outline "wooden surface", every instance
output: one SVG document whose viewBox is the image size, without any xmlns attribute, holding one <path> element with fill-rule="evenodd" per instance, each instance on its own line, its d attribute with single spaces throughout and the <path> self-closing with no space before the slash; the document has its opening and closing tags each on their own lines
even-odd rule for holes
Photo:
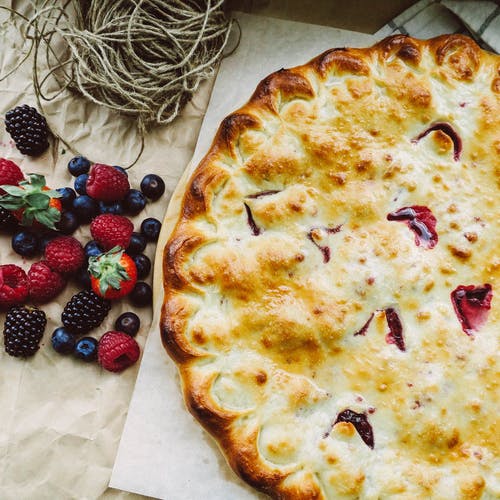
<svg viewBox="0 0 500 500">
<path fill-rule="evenodd" d="M 330 26 L 368 33 L 373 33 L 399 14 L 416 2 L 416 0 L 228 0 L 228 8 L 254 14 Z"/>
</svg>

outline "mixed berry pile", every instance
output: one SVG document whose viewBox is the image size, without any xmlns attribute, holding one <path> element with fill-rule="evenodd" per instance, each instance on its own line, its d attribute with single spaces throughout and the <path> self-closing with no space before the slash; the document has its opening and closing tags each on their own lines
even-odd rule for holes
<svg viewBox="0 0 500 500">
<path fill-rule="evenodd" d="M 27 272 L 14 262 L 0 265 L 0 309 L 7 312 L 3 331 L 5 350 L 10 356 L 29 357 L 37 353 L 47 322 L 42 306 L 56 299 L 70 281 L 75 282 L 80 289 L 64 307 L 61 317 L 61 325 L 52 332 L 51 343 L 54 350 L 62 354 L 71 354 L 85 361 L 97 360 L 102 367 L 113 372 L 121 371 L 135 363 L 140 355 L 139 346 L 134 338 L 140 327 L 140 318 L 133 312 L 125 312 L 115 319 L 114 330 L 103 333 L 99 339 L 88 333 L 100 326 L 111 310 L 113 302 L 127 296 L 135 307 L 149 306 L 152 302 L 152 289 L 145 280 L 151 272 L 151 261 L 144 253 L 148 243 L 157 241 L 161 227 L 160 220 L 144 217 L 137 232 L 130 217 L 139 215 L 148 202 L 158 200 L 166 190 L 163 180 L 155 174 L 148 174 L 142 179 L 139 190 L 131 188 L 126 170 L 118 166 L 90 163 L 85 157 L 77 156 L 68 163 L 68 171 L 75 178 L 73 187 L 50 188 L 46 184 L 44 176 L 32 173 L 26 174 L 12 161 L 0 157 L 0 231 L 10 234 L 13 251 L 25 258 L 35 259 Z M 44 119 L 32 108 L 21 106 L 6 114 L 7 129 L 21 151 L 34 156 L 46 149 L 48 130 Z M 89 236 L 86 241 L 80 241 L 72 235 L 83 225 L 89 225 Z"/>
</svg>

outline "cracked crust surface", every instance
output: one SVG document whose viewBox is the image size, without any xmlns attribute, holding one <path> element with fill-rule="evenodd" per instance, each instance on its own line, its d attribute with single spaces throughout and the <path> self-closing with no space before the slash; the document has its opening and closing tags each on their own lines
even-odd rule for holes
<svg viewBox="0 0 500 500">
<path fill-rule="evenodd" d="M 469 37 L 448 34 L 425 42 L 404 36 L 392 36 L 367 49 L 332 49 L 302 66 L 278 71 L 262 81 L 247 104 L 223 120 L 211 148 L 182 189 L 178 218 L 163 252 L 164 299 L 160 324 L 164 346 L 179 367 L 186 403 L 191 412 L 215 438 L 235 472 L 255 488 L 277 498 L 399 498 L 487 499 L 500 497 L 499 345 L 500 317 L 496 291 L 499 287 L 500 87 L 500 58 L 481 50 Z M 435 219 L 436 240 L 430 245 L 418 218 L 399 221 L 387 217 L 406 207 L 426 207 Z M 450 296 L 465 287 L 474 286 L 474 300 L 453 303 Z M 482 311 L 474 324 L 465 316 L 481 302 Z"/>
</svg>

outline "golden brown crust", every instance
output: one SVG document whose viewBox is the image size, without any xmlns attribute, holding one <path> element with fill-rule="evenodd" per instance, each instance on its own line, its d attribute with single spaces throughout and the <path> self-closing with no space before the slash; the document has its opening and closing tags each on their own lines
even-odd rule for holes
<svg viewBox="0 0 500 500">
<path fill-rule="evenodd" d="M 365 498 L 369 485 L 382 496 L 404 498 L 438 495 L 450 486 L 456 499 L 493 498 L 497 488 L 487 470 L 498 462 L 483 455 L 498 452 L 498 417 L 468 403 L 467 411 L 480 413 L 484 423 L 438 425 L 421 410 L 441 389 L 438 383 L 413 381 L 415 367 L 396 350 L 381 356 L 378 342 L 385 337 L 391 303 L 379 304 L 382 284 L 376 268 L 387 260 L 413 289 L 414 298 L 400 297 L 407 324 L 428 330 L 429 318 L 436 322 L 432 337 L 446 347 L 437 354 L 433 345 L 422 344 L 419 356 L 428 364 L 478 366 L 479 380 L 489 387 L 479 408 L 491 401 L 498 379 L 498 363 L 493 355 L 480 360 L 461 336 L 451 348 L 449 334 L 459 337 L 460 325 L 450 332 L 449 324 L 457 323 L 448 306 L 424 307 L 418 300 L 441 289 L 452 289 L 466 280 L 497 285 L 500 261 L 481 233 L 493 219 L 500 180 L 500 58 L 482 51 L 472 40 L 461 35 L 446 35 L 424 41 L 397 34 L 366 49 L 329 49 L 303 66 L 278 71 L 261 81 L 248 103 L 222 121 L 211 148 L 188 182 L 181 204 L 180 216 L 163 253 L 164 301 L 161 320 L 162 343 L 180 368 L 186 402 L 191 412 L 217 440 L 232 468 L 252 486 L 277 498 Z M 292 429 L 306 408 L 337 408 L 320 372 L 331 358 L 341 368 L 337 375 L 358 395 L 368 388 L 373 401 L 383 402 L 384 392 L 398 389 L 387 407 L 406 429 L 390 428 L 400 449 L 384 461 L 404 464 L 408 452 L 413 465 L 398 471 L 409 478 L 373 479 L 391 473 L 372 467 L 370 474 L 341 455 L 347 449 L 362 463 L 370 457 L 352 424 L 341 420 L 317 431 L 324 434 L 310 462 L 301 457 L 308 445 Z M 424 267 L 420 272 L 397 268 L 398 254 L 414 252 L 412 240 L 396 244 L 402 224 L 387 225 L 387 233 L 366 233 L 362 228 L 386 219 L 385 198 L 395 184 L 409 201 L 416 192 L 437 211 L 441 242 L 437 251 L 413 254 Z M 349 274 L 339 266 L 336 300 L 326 301 L 323 281 L 309 282 L 303 262 L 315 259 L 314 268 L 331 260 L 331 247 L 342 239 L 345 249 L 338 244 L 338 258 L 352 258 L 351 244 L 363 249 Z M 474 205 L 468 213 L 451 201 L 441 208 L 435 198 L 457 189 L 449 168 L 455 168 L 471 187 L 466 196 L 483 196 L 482 215 Z M 345 331 L 358 332 L 370 315 L 369 332 L 352 338 L 366 340 L 363 348 L 382 364 L 376 366 L 355 360 L 357 345 L 345 340 Z M 433 165 L 433 171 L 424 170 L 431 188 L 422 187 L 412 156 L 414 144 L 425 144 L 424 159 Z M 460 144 L 441 123 L 449 121 L 473 100 L 470 118 L 478 129 L 466 130 L 468 119 L 458 117 L 455 125 L 465 137 Z M 248 239 L 244 260 L 240 252 L 241 226 L 256 238 Z M 498 308 L 494 301 L 489 322 L 498 325 Z M 452 109 L 448 95 L 464 96 Z M 399 408 L 409 397 L 414 398 L 412 409 Z M 391 292 L 391 301 L 399 300 L 402 287 Z M 347 275 L 352 275 L 353 287 L 340 282 Z M 280 418 L 272 408 L 288 408 Z M 444 484 L 450 474 L 457 480 L 451 486 Z M 420 136 L 421 131 L 437 124 L 437 129 Z M 472 181 L 489 185 L 482 192 Z M 315 470 L 314 460 L 329 465 Z M 480 463 L 474 460 L 474 452 L 483 454 Z M 313 225 L 318 216 L 326 225 Z M 401 135 L 410 138 L 399 147 Z M 377 263 L 368 270 L 367 259 Z"/>
</svg>

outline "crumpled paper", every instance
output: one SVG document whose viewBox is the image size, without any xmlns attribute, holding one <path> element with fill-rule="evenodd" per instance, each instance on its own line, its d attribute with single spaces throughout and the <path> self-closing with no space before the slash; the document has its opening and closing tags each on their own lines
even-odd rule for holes
<svg viewBox="0 0 500 500">
<path fill-rule="evenodd" d="M 121 499 L 138 497 L 132 494 L 108 489 L 108 483 L 138 370 L 139 363 L 120 374 L 107 372 L 94 363 L 90 364 L 56 353 L 49 344 L 52 332 L 60 323 L 62 307 L 79 288 L 71 281 L 63 293 L 54 301 L 41 307 L 47 315 L 48 322 L 39 352 L 32 358 L 26 360 L 9 357 L 4 351 L 2 335 L 0 339 L 0 494 L 1 500 L 72 498 L 84 499 L 105 498 Z M 50 125 L 82 154 L 97 162 L 126 166 L 134 160 L 140 148 L 140 140 L 133 121 L 91 104 L 67 91 L 54 101 L 44 104 L 43 111 Z M 166 182 L 166 193 L 160 200 L 147 204 L 146 209 L 133 219 L 136 232 L 145 217 L 154 217 L 162 220 L 170 196 L 182 171 L 192 155 L 213 82 L 206 82 L 173 125 L 158 128 L 147 135 L 144 152 L 139 161 L 129 172 L 131 186 L 137 188 L 143 176 L 148 173 L 158 173 Z M 19 154 L 0 121 L 0 156 L 15 161 L 25 173 L 34 172 L 45 175 L 50 187 L 72 186 L 73 180 L 66 167 L 73 154 L 63 144 L 52 141 L 50 149 L 41 157 L 34 159 Z M 0 84 L 0 112 L 2 116 L 14 106 L 25 103 L 38 107 L 32 88 L 30 59 L 21 68 Z M 19 33 L 21 18 L 12 18 L 9 24 L 0 26 L 0 75 L 4 75 L 18 60 L 29 46 Z M 8 235 L 0 234 L 0 264 L 15 263 L 27 271 L 32 263 L 42 258 L 25 259 L 13 252 Z M 105 322 L 89 334 L 97 338 L 111 328 L 121 312 L 133 309 L 126 299 L 114 304 Z M 151 324 L 152 310 L 148 307 L 137 310 L 142 323 L 136 340 L 143 346 Z M 85 225 L 74 234 L 84 245 L 90 239 L 89 226 Z M 154 259 L 155 245 L 149 243 L 145 253 Z M 8 18 L 7 11 L 0 11 L 0 20 Z M 3 328 L 5 314 L 0 314 L 0 324 Z M 20 7 L 19 2 L 12 2 L 15 8 Z"/>
</svg>

